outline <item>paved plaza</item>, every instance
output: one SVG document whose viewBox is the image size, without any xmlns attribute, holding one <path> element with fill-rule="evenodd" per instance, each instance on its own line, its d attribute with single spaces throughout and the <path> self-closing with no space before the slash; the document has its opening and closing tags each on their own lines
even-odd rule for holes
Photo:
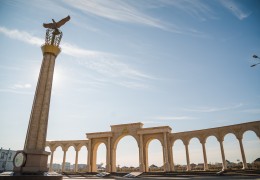
<svg viewBox="0 0 260 180">
<path fill-rule="evenodd" d="M 63 179 L 66 180 L 72 180 L 91 179 L 104 179 L 108 180 L 123 179 L 128 179 L 147 180 L 165 180 L 172 179 L 181 180 L 200 179 L 211 179 L 216 180 L 220 179 L 222 180 L 235 179 L 239 180 L 250 179 L 260 180 L 260 175 L 256 176 L 248 175 L 242 175 L 244 176 L 239 175 L 235 175 L 229 176 L 230 175 L 224 176 L 213 176 L 195 175 L 179 175 L 177 176 L 144 176 L 133 178 L 129 178 L 117 176 L 114 176 L 102 178 L 94 176 L 86 176 L 88 177 L 80 176 L 63 176 Z"/>
</svg>

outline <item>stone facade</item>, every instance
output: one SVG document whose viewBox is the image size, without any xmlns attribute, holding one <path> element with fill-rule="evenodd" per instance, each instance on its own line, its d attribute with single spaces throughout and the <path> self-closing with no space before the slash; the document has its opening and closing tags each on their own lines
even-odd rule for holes
<svg viewBox="0 0 260 180">
<path fill-rule="evenodd" d="M 202 146 L 204 162 L 204 170 L 208 170 L 208 165 L 205 144 L 206 141 L 209 136 L 215 136 L 219 143 L 221 151 L 222 161 L 222 168 L 227 169 L 223 144 L 224 136 L 230 133 L 234 134 L 239 142 L 243 165 L 243 169 L 247 169 L 247 165 L 242 139 L 245 132 L 250 130 L 256 133 L 256 134 L 260 139 L 260 121 L 246 123 L 220 127 L 200 130 L 175 133 L 171 133 L 172 129 L 168 126 L 164 126 L 148 128 L 143 128 L 143 123 L 138 123 L 114 125 L 111 126 L 111 131 L 106 132 L 88 133 L 86 135 L 88 139 L 86 140 L 54 141 L 47 141 L 45 145 L 50 148 L 51 152 L 50 171 L 52 166 L 54 153 L 57 147 L 61 146 L 62 150 L 64 151 L 62 171 L 64 171 L 64 167 L 66 160 L 66 153 L 69 147 L 73 146 L 76 152 L 75 163 L 76 165 L 74 170 L 77 172 L 78 157 L 78 153 L 82 146 L 86 146 L 88 151 L 87 172 L 97 172 L 96 161 L 98 147 L 101 143 L 105 144 L 107 152 L 106 157 L 106 172 L 116 172 L 116 151 L 118 142 L 125 136 L 130 135 L 136 140 L 139 150 L 139 167 L 141 172 L 148 172 L 149 169 L 148 164 L 148 147 L 150 142 L 154 139 L 159 140 L 163 148 L 163 153 L 164 171 L 175 171 L 174 166 L 173 153 L 172 149 L 176 140 L 181 140 L 185 146 L 187 165 L 187 171 L 191 170 L 189 154 L 189 143 L 192 138 L 198 138 Z"/>
</svg>

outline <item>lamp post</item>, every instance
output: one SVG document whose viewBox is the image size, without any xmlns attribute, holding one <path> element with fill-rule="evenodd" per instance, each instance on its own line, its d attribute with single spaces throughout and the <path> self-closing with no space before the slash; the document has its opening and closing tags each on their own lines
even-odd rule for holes
<svg viewBox="0 0 260 180">
<path fill-rule="evenodd" d="M 254 67 L 259 64 L 260 64 L 260 62 L 256 63 L 250 66 L 250 67 Z M 260 57 L 256 55 L 251 56 L 256 59 L 260 59 Z"/>
</svg>

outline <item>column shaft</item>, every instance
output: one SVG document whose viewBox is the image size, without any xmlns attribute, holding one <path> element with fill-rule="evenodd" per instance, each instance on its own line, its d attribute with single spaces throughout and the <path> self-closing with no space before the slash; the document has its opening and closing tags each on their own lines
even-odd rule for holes
<svg viewBox="0 0 260 180">
<path fill-rule="evenodd" d="M 239 138 L 238 140 L 239 142 L 241 153 L 243 164 L 243 169 L 247 169 L 248 168 L 247 165 L 245 154 L 242 141 L 242 138 Z"/>
<path fill-rule="evenodd" d="M 207 156 L 206 152 L 205 143 L 205 142 L 200 143 L 202 144 L 203 153 L 204 163 L 204 171 L 208 170 Z"/>
<path fill-rule="evenodd" d="M 145 172 L 144 157 L 144 150 L 143 146 L 144 148 L 143 141 L 143 136 L 144 135 L 140 134 L 140 138 L 139 151 L 139 168 L 141 172 Z"/>
<path fill-rule="evenodd" d="M 75 163 L 74 173 L 75 172 L 79 171 L 78 170 L 78 150 L 76 150 Z"/>
<path fill-rule="evenodd" d="M 33 104 L 29 123 L 24 148 L 24 150 L 35 150 L 44 151 L 45 148 L 46 138 L 48 119 L 50 102 L 52 85 L 53 77 L 55 62 L 56 57 L 54 55 L 50 54 L 45 54 L 43 58 L 43 60 L 37 85 Z"/>
<path fill-rule="evenodd" d="M 88 162 L 87 166 L 88 168 L 88 172 L 92 172 L 92 166 L 91 164 L 92 160 L 91 162 L 92 156 L 92 150 L 91 143 L 91 139 L 89 139 L 88 146 Z"/>
<path fill-rule="evenodd" d="M 222 162 L 222 170 L 228 169 L 227 168 L 225 156 L 223 145 L 223 141 L 219 141 L 221 150 Z"/>
<path fill-rule="evenodd" d="M 111 137 L 108 137 L 107 151 L 106 166 L 106 170 L 107 172 L 111 172 Z"/>
<path fill-rule="evenodd" d="M 164 143 L 163 150 L 164 154 L 163 152 L 164 156 L 164 163 L 165 171 L 169 172 L 170 170 L 169 162 L 168 158 L 169 160 L 168 153 L 168 146 L 166 132 L 163 133 Z"/>
<path fill-rule="evenodd" d="M 65 172 L 65 166 L 66 158 L 66 154 L 67 150 L 64 150 L 63 159 L 62 168 L 62 172 Z"/>
<path fill-rule="evenodd" d="M 185 144 L 186 155 L 187 167 L 187 171 L 190 171 L 191 170 L 190 163 L 189 153 L 189 149 L 188 144 Z"/>
</svg>

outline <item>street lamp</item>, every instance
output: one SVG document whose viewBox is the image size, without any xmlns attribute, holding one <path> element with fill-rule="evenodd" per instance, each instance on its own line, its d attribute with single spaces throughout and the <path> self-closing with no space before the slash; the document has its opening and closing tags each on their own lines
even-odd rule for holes
<svg viewBox="0 0 260 180">
<path fill-rule="evenodd" d="M 251 56 L 256 59 L 260 59 L 260 57 L 256 55 Z M 260 64 L 260 62 L 258 63 L 256 63 L 250 66 L 251 67 L 253 67 L 259 64 Z"/>
</svg>

